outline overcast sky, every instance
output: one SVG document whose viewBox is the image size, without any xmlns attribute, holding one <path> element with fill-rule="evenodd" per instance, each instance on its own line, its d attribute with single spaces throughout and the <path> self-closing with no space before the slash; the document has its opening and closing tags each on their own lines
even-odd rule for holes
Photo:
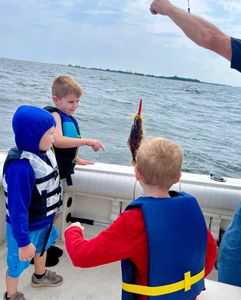
<svg viewBox="0 0 241 300">
<path fill-rule="evenodd" d="M 222 83 L 241 86 L 241 74 L 229 68 L 229 62 L 208 50 L 202 49 L 191 42 L 184 35 L 167 17 L 150 15 L 149 6 L 151 1 L 147 0 L 42 0 L 0 0 L 0 36 L 1 40 L 0 57 L 55 63 L 77 65 L 89 67 L 116 69 L 159 75 L 188 77 L 210 82 Z M 213 23 L 226 33 L 235 37 L 241 38 L 241 0 L 190 0 L 191 9 L 192 13 L 204 17 Z M 187 10 L 187 0 L 176 0 L 172 2 Z"/>
</svg>

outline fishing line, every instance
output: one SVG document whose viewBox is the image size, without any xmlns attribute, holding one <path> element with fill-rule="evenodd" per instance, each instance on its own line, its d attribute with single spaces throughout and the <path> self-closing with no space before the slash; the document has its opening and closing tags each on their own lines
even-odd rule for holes
<svg viewBox="0 0 241 300">
<path fill-rule="evenodd" d="M 133 192 L 133 199 L 135 199 L 136 194 L 136 190 L 137 182 L 139 181 L 136 180 L 134 185 Z"/>
<path fill-rule="evenodd" d="M 151 38 L 148 49 L 147 53 L 145 66 L 144 69 L 144 74 L 147 75 L 151 75 L 150 72 L 150 58 L 152 57 L 153 45 L 153 41 L 154 25 L 154 17 L 153 20 L 151 23 L 151 29 L 150 33 L 152 38 Z M 188 13 L 191 13 L 190 0 L 187 0 L 187 9 Z M 151 0 L 147 2 L 149 2 L 149 4 L 151 4 L 152 0 Z"/>
<path fill-rule="evenodd" d="M 136 179 L 133 190 L 133 199 L 136 199 L 136 190 L 138 182 Z M 143 190 L 141 193 L 141 196 L 144 196 Z"/>
<path fill-rule="evenodd" d="M 190 0 L 187 0 L 188 9 L 188 13 L 191 13 L 190 8 Z"/>
<path fill-rule="evenodd" d="M 151 28 L 150 33 L 151 37 L 150 42 L 148 46 L 147 53 L 145 61 L 144 71 L 144 75 L 151 75 L 150 73 L 151 59 L 153 51 L 153 46 L 154 40 L 153 36 L 154 32 L 154 19 L 153 17 L 151 24 Z M 188 13 L 191 13 L 190 0 L 187 0 L 187 9 Z M 147 2 L 149 2 L 149 4 L 151 4 L 152 0 L 151 0 Z"/>
<path fill-rule="evenodd" d="M 152 56 L 153 50 L 153 41 L 154 25 L 154 17 L 153 20 L 151 23 L 151 28 L 150 32 L 151 36 L 150 42 L 148 46 L 147 53 L 145 61 L 144 71 L 144 75 L 151 75 L 150 72 L 150 61 Z"/>
</svg>

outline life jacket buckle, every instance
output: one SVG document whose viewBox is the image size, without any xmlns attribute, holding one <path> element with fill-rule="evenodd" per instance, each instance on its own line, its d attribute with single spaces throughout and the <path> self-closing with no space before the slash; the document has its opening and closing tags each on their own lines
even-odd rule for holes
<svg viewBox="0 0 241 300">
<path fill-rule="evenodd" d="M 59 174 L 57 170 L 54 170 L 54 179 L 56 180 L 58 178 Z"/>
</svg>

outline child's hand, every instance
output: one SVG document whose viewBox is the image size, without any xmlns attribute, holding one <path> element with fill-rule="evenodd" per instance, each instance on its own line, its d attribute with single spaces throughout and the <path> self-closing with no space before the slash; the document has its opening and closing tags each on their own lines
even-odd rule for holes
<svg viewBox="0 0 241 300">
<path fill-rule="evenodd" d="M 104 147 L 100 141 L 96 140 L 89 140 L 89 146 L 91 146 L 94 151 L 99 151 L 100 149 L 104 150 Z"/>
<path fill-rule="evenodd" d="M 73 223 L 69 226 L 67 227 L 65 231 L 72 227 L 78 227 L 83 231 L 84 231 L 84 227 L 82 226 L 80 222 L 75 222 Z"/>
<path fill-rule="evenodd" d="M 19 248 L 19 258 L 21 261 L 25 261 L 29 260 L 30 261 L 35 255 L 35 250 L 36 252 L 35 246 L 31 243 L 26 246 L 22 247 Z"/>
<path fill-rule="evenodd" d="M 75 161 L 77 165 L 84 165 L 95 164 L 95 162 L 93 161 L 82 159 L 78 157 L 77 157 Z"/>
<path fill-rule="evenodd" d="M 62 215 L 62 212 L 58 211 L 55 213 L 54 222 Z"/>
</svg>

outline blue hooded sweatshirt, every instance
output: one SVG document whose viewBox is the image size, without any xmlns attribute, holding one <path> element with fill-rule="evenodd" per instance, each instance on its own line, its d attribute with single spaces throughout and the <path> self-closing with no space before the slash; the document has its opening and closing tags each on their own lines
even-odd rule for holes
<svg viewBox="0 0 241 300">
<path fill-rule="evenodd" d="M 30 242 L 29 235 L 29 231 L 36 231 L 48 225 L 53 221 L 54 215 L 40 218 L 29 221 L 28 214 L 28 209 L 31 203 L 32 191 L 35 184 L 35 177 L 34 172 L 30 164 L 26 159 L 11 161 L 7 166 L 5 173 L 5 178 L 8 185 L 8 207 L 10 218 L 7 215 L 6 221 L 12 225 L 13 233 L 19 247 L 27 246 Z M 24 106 L 19 107 L 13 116 L 12 125 L 15 136 L 15 140 L 17 148 L 20 150 L 31 152 L 37 155 L 42 159 L 47 162 L 47 158 L 46 153 L 40 151 L 39 146 L 40 140 L 47 130 L 56 125 L 55 121 L 52 114 L 43 109 L 32 106 Z"/>
</svg>

